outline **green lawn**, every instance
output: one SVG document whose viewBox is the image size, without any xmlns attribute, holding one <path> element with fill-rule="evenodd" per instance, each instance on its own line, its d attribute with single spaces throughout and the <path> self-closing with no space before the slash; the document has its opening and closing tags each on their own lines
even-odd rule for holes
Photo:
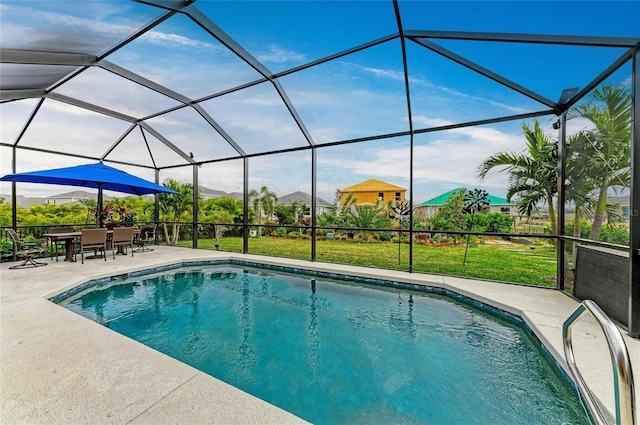
<svg viewBox="0 0 640 425">
<path fill-rule="evenodd" d="M 555 286 L 556 264 L 555 248 L 547 242 L 533 245 L 521 245 L 517 244 L 499 245 L 488 244 L 469 247 L 465 266 L 463 262 L 465 247 L 463 243 L 458 246 L 436 247 L 415 244 L 413 250 L 415 271 L 428 273 L 469 277 L 542 286 Z M 408 270 L 409 244 L 401 244 L 398 254 L 398 244 L 389 242 L 359 242 L 339 240 L 318 240 L 316 244 L 316 257 L 318 261 L 393 269 Z M 249 238 L 249 253 L 291 258 L 311 259 L 311 240 L 263 237 L 265 238 Z M 240 237 L 226 237 L 219 241 L 211 239 L 199 239 L 198 248 L 213 249 L 217 243 L 221 251 L 242 252 L 243 242 Z M 181 246 L 191 246 L 190 241 L 184 241 Z"/>
</svg>

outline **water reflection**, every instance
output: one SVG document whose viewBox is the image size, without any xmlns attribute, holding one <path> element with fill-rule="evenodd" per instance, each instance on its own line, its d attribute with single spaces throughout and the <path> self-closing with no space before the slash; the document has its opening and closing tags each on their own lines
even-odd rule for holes
<svg viewBox="0 0 640 425">
<path fill-rule="evenodd" d="M 311 375 L 314 380 L 318 378 L 318 370 L 319 366 L 318 355 L 320 340 L 319 342 L 318 328 L 318 324 L 317 301 L 318 297 L 316 294 L 316 280 L 311 278 L 311 289 L 312 293 L 309 297 L 309 308 L 307 332 L 308 336 L 307 361 L 310 367 Z"/>
<path fill-rule="evenodd" d="M 251 300 L 252 302 L 250 287 L 251 281 L 249 275 L 243 275 L 241 282 L 242 288 L 241 302 L 239 308 L 239 319 L 241 334 L 241 342 L 238 351 L 237 361 L 239 365 L 238 373 L 242 376 L 244 382 L 249 382 L 252 378 L 252 367 L 255 361 L 255 350 L 252 344 L 251 337 Z"/>
</svg>

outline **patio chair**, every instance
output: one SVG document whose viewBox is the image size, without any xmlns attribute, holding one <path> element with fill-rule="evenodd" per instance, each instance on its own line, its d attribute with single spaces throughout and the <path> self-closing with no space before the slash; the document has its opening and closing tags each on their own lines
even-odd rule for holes
<svg viewBox="0 0 640 425">
<path fill-rule="evenodd" d="M 13 252 L 14 260 L 19 255 L 24 256 L 24 261 L 20 264 L 8 268 L 11 269 L 16 269 L 30 267 L 35 267 L 46 266 L 48 263 L 39 262 L 34 259 L 34 255 L 38 255 L 44 253 L 45 249 L 36 240 L 30 241 L 26 241 L 20 238 L 14 229 L 6 229 L 7 233 L 12 241 L 13 245 Z"/>
<path fill-rule="evenodd" d="M 50 240 L 51 247 L 50 245 L 51 260 L 55 256 L 56 261 L 58 261 L 58 247 L 62 247 L 64 252 L 66 251 L 66 247 L 67 241 L 65 240 Z M 47 233 L 51 234 L 60 233 L 71 233 L 75 230 L 71 227 L 55 227 L 49 229 Z"/>
<path fill-rule="evenodd" d="M 81 229 L 80 249 L 82 264 L 84 264 L 84 250 L 87 249 L 101 250 L 106 262 L 107 233 L 107 228 L 98 228 L 96 229 Z"/>
<path fill-rule="evenodd" d="M 115 255 L 116 247 L 123 250 L 123 252 L 126 256 L 126 247 L 129 246 L 131 247 L 132 256 L 133 258 L 133 247 L 134 227 L 117 227 L 113 229 L 112 239 L 111 241 L 113 258 L 115 259 Z"/>
<path fill-rule="evenodd" d="M 140 234 L 138 238 L 138 244 L 139 248 L 135 251 L 142 252 L 149 252 L 154 250 L 147 246 L 151 243 L 155 243 L 155 237 L 157 225 L 153 225 L 149 225 L 145 226 L 141 229 Z"/>
</svg>

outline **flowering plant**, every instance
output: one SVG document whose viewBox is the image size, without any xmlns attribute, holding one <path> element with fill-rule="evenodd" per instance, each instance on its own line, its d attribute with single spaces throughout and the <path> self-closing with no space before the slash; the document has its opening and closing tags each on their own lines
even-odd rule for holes
<svg viewBox="0 0 640 425">
<path fill-rule="evenodd" d="M 114 225 L 133 226 L 135 223 L 135 213 L 122 206 L 118 207 L 107 205 L 101 210 L 97 208 L 93 210 L 96 218 L 96 224 L 101 222 L 106 225 Z"/>
<path fill-rule="evenodd" d="M 98 207 L 92 210 L 96 218 L 96 223 L 108 223 L 112 222 L 113 207 L 109 205 L 106 205 L 101 211 Z"/>
<path fill-rule="evenodd" d="M 134 212 L 127 209 L 126 207 L 121 206 L 116 208 L 113 215 L 114 222 L 119 223 L 124 226 L 129 227 L 133 226 L 135 223 L 135 219 L 136 217 Z M 116 217 L 117 219 L 119 221 L 116 221 Z"/>
</svg>

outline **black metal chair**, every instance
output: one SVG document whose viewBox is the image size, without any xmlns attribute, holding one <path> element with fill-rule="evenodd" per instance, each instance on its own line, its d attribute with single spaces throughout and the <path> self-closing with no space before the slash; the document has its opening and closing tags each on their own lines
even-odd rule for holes
<svg viewBox="0 0 640 425">
<path fill-rule="evenodd" d="M 19 255 L 24 256 L 24 261 L 20 264 L 8 268 L 11 269 L 17 269 L 21 268 L 47 266 L 47 263 L 39 262 L 35 260 L 34 256 L 42 254 L 47 250 L 37 243 L 42 241 L 26 241 L 20 238 L 14 229 L 6 229 L 7 233 L 12 241 L 13 245 L 13 250 L 14 260 Z"/>
<path fill-rule="evenodd" d="M 148 225 L 141 228 L 140 233 L 138 237 L 138 248 L 135 252 L 150 252 L 154 250 L 148 247 L 149 244 L 155 243 L 157 225 Z"/>
</svg>

